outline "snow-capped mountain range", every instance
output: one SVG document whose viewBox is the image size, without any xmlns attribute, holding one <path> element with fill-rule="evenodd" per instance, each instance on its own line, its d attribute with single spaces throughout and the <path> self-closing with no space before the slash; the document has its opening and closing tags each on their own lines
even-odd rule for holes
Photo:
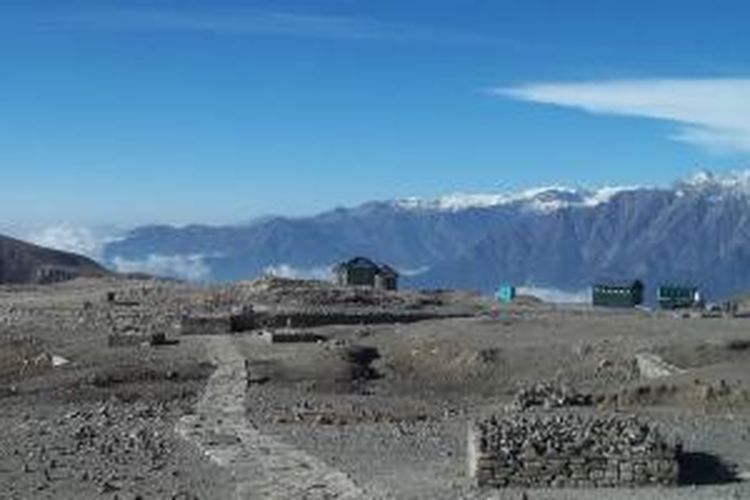
<svg viewBox="0 0 750 500">
<path fill-rule="evenodd" d="M 638 189 L 637 187 L 605 187 L 593 190 L 584 188 L 573 188 L 562 186 L 549 186 L 524 190 L 516 192 L 489 194 L 455 193 L 428 200 L 413 197 L 394 201 L 394 206 L 409 210 L 438 211 L 459 211 L 474 208 L 486 208 L 502 206 L 515 206 L 523 210 L 541 212 L 549 212 L 572 207 L 591 207 L 606 203 L 614 196 L 623 191 L 630 191 Z"/>
<path fill-rule="evenodd" d="M 266 217 L 239 226 L 143 226 L 103 244 L 100 255 L 109 266 L 210 280 L 246 279 L 268 271 L 293 275 L 322 277 L 330 266 L 354 255 L 365 255 L 386 262 L 403 271 L 404 282 L 410 286 L 451 287 L 491 290 L 500 282 L 573 291 L 581 290 L 598 280 L 641 278 L 651 287 L 663 281 L 699 284 L 710 295 L 718 297 L 750 289 L 750 170 L 719 175 L 704 171 L 676 182 L 670 187 L 606 187 L 594 189 L 553 186 L 511 193 L 446 195 L 432 200 L 408 199 L 366 203 L 357 207 L 336 209 L 304 218 Z"/>
<path fill-rule="evenodd" d="M 455 193 L 438 197 L 434 199 L 426 199 L 411 197 L 393 201 L 394 206 L 409 210 L 438 211 L 458 211 L 476 208 L 486 208 L 502 206 L 514 206 L 523 210 L 545 213 L 572 207 L 592 207 L 607 203 L 619 193 L 658 188 L 642 186 L 607 186 L 598 188 L 572 187 L 561 185 L 547 186 L 516 191 L 493 193 Z M 688 192 L 699 192 L 723 196 L 750 196 L 750 170 L 741 170 L 722 174 L 716 174 L 709 171 L 701 171 L 676 182 L 674 186 L 675 192 L 682 195 Z"/>
<path fill-rule="evenodd" d="M 675 190 L 678 194 L 683 195 L 687 193 L 697 193 L 706 195 L 710 195 L 720 200 L 729 197 L 746 197 L 750 196 L 750 170 L 744 170 L 740 171 L 735 171 L 728 174 L 720 175 L 715 174 L 709 171 L 702 171 L 675 183 Z"/>
</svg>

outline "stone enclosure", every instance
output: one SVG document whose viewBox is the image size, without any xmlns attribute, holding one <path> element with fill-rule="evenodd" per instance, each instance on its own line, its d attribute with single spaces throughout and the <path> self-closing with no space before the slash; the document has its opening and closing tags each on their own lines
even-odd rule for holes
<svg viewBox="0 0 750 500">
<path fill-rule="evenodd" d="M 656 428 L 634 417 L 613 414 L 604 416 L 573 414 L 548 414 L 544 415 L 512 414 L 501 417 L 495 416 L 474 422 L 469 426 L 468 449 L 469 473 L 482 487 L 597 487 L 671 485 L 677 484 L 679 446 L 664 438 Z"/>
</svg>

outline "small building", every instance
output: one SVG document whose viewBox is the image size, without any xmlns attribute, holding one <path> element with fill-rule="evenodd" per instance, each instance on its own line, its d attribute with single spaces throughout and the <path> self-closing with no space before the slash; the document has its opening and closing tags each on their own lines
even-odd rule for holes
<svg viewBox="0 0 750 500">
<path fill-rule="evenodd" d="M 50 284 L 73 280 L 80 275 L 73 269 L 65 267 L 45 265 L 46 266 L 40 266 L 36 271 L 36 277 L 35 281 L 40 284 Z"/>
<path fill-rule="evenodd" d="M 380 270 L 375 276 L 375 287 L 380 289 L 389 290 L 397 290 L 398 273 L 392 268 L 385 264 L 380 265 Z"/>
<path fill-rule="evenodd" d="M 368 286 L 386 290 L 397 290 L 398 273 L 393 269 L 385 264 L 379 265 L 373 261 L 365 257 L 355 257 L 347 261 L 338 265 L 334 269 L 337 284 L 344 286 Z"/>
<path fill-rule="evenodd" d="M 513 286 L 508 284 L 504 284 L 499 286 L 495 294 L 496 301 L 503 303 L 510 303 L 515 299 L 516 295 L 516 288 Z"/>
<path fill-rule="evenodd" d="M 663 285 L 657 288 L 657 300 L 661 309 L 668 309 L 689 308 L 700 305 L 702 301 L 700 293 L 697 287 L 693 286 L 669 285 Z"/>
<path fill-rule="evenodd" d="M 592 303 L 594 306 L 615 307 L 634 307 L 643 303 L 644 289 L 643 283 L 639 280 L 636 280 L 629 284 L 621 283 L 601 283 L 593 285 L 592 290 Z"/>
</svg>

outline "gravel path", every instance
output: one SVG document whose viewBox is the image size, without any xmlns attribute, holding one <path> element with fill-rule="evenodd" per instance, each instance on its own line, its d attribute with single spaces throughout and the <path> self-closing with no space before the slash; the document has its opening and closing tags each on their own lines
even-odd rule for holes
<svg viewBox="0 0 750 500">
<path fill-rule="evenodd" d="M 178 422 L 177 430 L 183 437 L 196 443 L 201 450 L 217 464 L 230 470 L 234 480 L 234 499 L 290 499 L 338 499 L 361 498 L 363 493 L 346 474 L 334 469 L 312 456 L 293 447 L 260 433 L 247 419 L 245 408 L 246 385 L 247 375 L 244 358 L 239 354 L 230 337 L 206 337 L 208 354 L 218 367 L 207 383 L 205 391 L 198 403 L 196 414 L 184 417 Z"/>
</svg>

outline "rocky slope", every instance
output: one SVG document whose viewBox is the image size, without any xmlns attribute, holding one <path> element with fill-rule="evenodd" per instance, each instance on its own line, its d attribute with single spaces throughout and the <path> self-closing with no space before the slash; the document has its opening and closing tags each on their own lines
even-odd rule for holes
<svg viewBox="0 0 750 500">
<path fill-rule="evenodd" d="M 79 255 L 50 249 L 27 243 L 0 235 L 0 284 L 22 284 L 45 283 L 63 281 L 77 277 L 106 276 L 109 272 L 91 259 Z"/>
</svg>

